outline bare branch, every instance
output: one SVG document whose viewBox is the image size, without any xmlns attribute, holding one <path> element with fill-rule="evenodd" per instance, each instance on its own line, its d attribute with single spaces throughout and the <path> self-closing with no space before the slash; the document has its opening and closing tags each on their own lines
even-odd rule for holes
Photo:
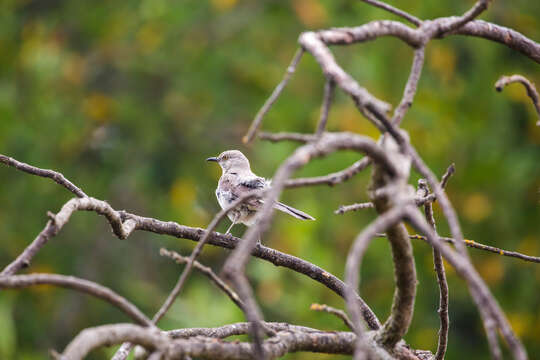
<svg viewBox="0 0 540 360">
<path fill-rule="evenodd" d="M 238 307 L 242 309 L 244 305 L 242 301 L 235 292 L 214 273 L 211 268 L 203 265 L 197 261 L 193 261 L 193 267 L 199 271 L 206 276 L 233 301 Z M 160 255 L 169 257 L 179 264 L 189 264 L 189 258 L 181 255 L 174 251 L 169 251 L 161 247 L 160 251 Z"/>
<path fill-rule="evenodd" d="M 317 138 L 315 135 L 311 134 L 296 133 L 284 132 L 275 133 L 261 132 L 258 137 L 263 140 L 272 141 L 270 142 L 291 141 L 305 143 L 311 142 L 316 140 Z"/>
<path fill-rule="evenodd" d="M 374 204 L 371 202 L 366 202 L 362 203 L 358 203 L 350 205 L 341 205 L 338 209 L 333 212 L 336 214 L 343 214 L 347 212 L 353 211 L 357 211 L 362 209 L 373 208 L 374 208 Z"/>
<path fill-rule="evenodd" d="M 460 28 L 461 27 L 474 19 L 487 9 L 491 0 L 478 0 L 473 7 L 460 17 L 443 18 L 439 19 L 439 23 L 438 25 L 439 29 L 438 36 L 442 35 L 441 34 L 450 32 Z"/>
<path fill-rule="evenodd" d="M 153 326 L 151 322 L 138 308 L 123 297 L 108 288 L 93 282 L 75 277 L 56 274 L 31 274 L 27 275 L 22 275 L 0 276 L 0 289 L 5 289 L 22 288 L 37 285 L 47 284 L 76 290 L 97 297 L 110 303 L 121 310 L 139 324 L 147 326 Z"/>
<path fill-rule="evenodd" d="M 340 296 L 345 297 L 346 285 L 334 275 L 315 265 L 307 261 L 265 246 L 261 244 L 257 244 L 250 255 L 269 262 L 277 266 L 282 266 L 305 275 L 322 284 Z M 174 222 L 165 222 L 152 218 L 148 218 L 122 212 L 122 217 L 126 219 L 132 219 L 137 223 L 136 230 L 153 232 L 159 234 L 165 234 L 179 238 L 189 239 L 195 241 L 199 241 L 205 233 L 205 229 L 190 227 L 178 224 Z M 211 232 L 208 244 L 234 250 L 242 240 L 233 236 Z M 377 329 L 380 324 L 374 313 L 360 297 L 356 294 L 356 300 L 359 306 L 362 310 L 362 314 L 370 329 Z"/>
<path fill-rule="evenodd" d="M 342 320 L 346 326 L 350 328 L 352 330 L 354 330 L 354 326 L 344 311 L 337 309 L 336 309 L 325 304 L 321 304 L 313 303 L 310 307 L 310 309 L 314 311 L 325 312 L 329 313 L 336 316 Z"/>
<path fill-rule="evenodd" d="M 251 142 L 253 138 L 260 126 L 264 117 L 281 93 L 288 83 L 291 77 L 295 71 L 298 64 L 301 59 L 304 52 L 303 48 L 299 48 L 295 54 L 282 80 L 276 87 L 271 95 L 257 114 L 250 127 L 247 133 L 242 140 L 245 144 Z"/>
<path fill-rule="evenodd" d="M 105 216 L 109 222 L 115 235 L 121 239 L 126 239 L 134 229 L 135 222 L 129 220 L 123 223 L 118 212 L 115 211 L 109 204 L 104 201 L 88 197 L 81 198 L 73 198 L 66 203 L 56 215 L 48 215 L 53 218 L 48 221 L 45 227 L 40 233 L 32 242 L 14 261 L 4 268 L 0 275 L 12 275 L 24 267 L 28 267 L 32 259 L 43 246 L 47 243 L 50 238 L 55 236 L 69 220 L 71 216 L 74 212 L 79 210 L 94 211 L 101 215 Z"/>
<path fill-rule="evenodd" d="M 457 253 L 445 244 L 441 242 L 433 230 L 416 210 L 412 209 L 406 215 L 408 221 L 417 229 L 426 235 L 428 242 L 440 252 L 443 256 L 455 269 L 458 274 L 467 282 L 471 294 L 482 316 L 487 332 L 490 328 L 486 324 L 486 321 L 489 326 L 489 321 L 495 321 L 503 336 L 512 354 L 515 359 L 523 360 L 527 359 L 526 351 L 519 339 L 515 335 L 502 311 L 486 285 L 470 262 L 469 258 Z M 488 332 L 488 338 L 492 337 Z M 490 346 L 493 352 L 494 346 Z M 491 354 L 496 356 L 496 352 Z"/>
<path fill-rule="evenodd" d="M 517 252 L 505 250 L 495 247 L 479 243 L 473 240 L 465 239 L 464 242 L 467 247 L 488 251 L 497 254 L 517 258 L 529 262 L 540 263 L 540 257 L 531 256 L 527 255 Z M 446 237 L 439 237 L 439 239 L 448 243 L 455 244 L 455 239 Z M 416 235 L 410 235 L 410 239 L 418 239 L 422 240 L 427 241 L 426 236 Z M 377 234 L 383 236 L 387 236 L 384 234 Z"/>
<path fill-rule="evenodd" d="M 22 162 L 16 160 L 10 157 L 0 154 L 0 162 L 24 172 L 42 177 L 50 178 L 51 179 L 68 190 L 73 193 L 78 197 L 82 198 L 87 196 L 83 191 L 67 179 L 61 173 L 51 170 L 38 168 Z"/>
<path fill-rule="evenodd" d="M 410 74 L 406 85 L 404 91 L 403 97 L 395 111 L 392 120 L 392 124 L 399 125 L 404 117 L 407 111 L 412 105 L 414 97 L 416 93 L 418 84 L 423 66 L 424 62 L 425 52 L 425 48 L 426 47 L 422 46 L 414 50 L 414 55 L 413 62 Z"/>
<path fill-rule="evenodd" d="M 174 287 L 169 294 L 162 306 L 154 316 L 151 323 L 156 324 L 162 318 L 172 305 L 174 301 L 181 291 L 192 269 L 195 260 L 202 250 L 204 246 L 208 241 L 211 234 L 220 222 L 228 213 L 239 205 L 248 200 L 261 195 L 261 191 L 253 191 L 246 194 L 236 200 L 227 207 L 218 212 L 209 225 L 204 235 L 198 243 L 188 259 L 187 264 Z M 113 360 L 122 360 L 126 357 L 119 355 L 125 353 L 129 354 L 129 345 L 124 345 L 124 343 Z M 244 309 L 244 305 L 240 308 Z"/>
<path fill-rule="evenodd" d="M 443 37 L 453 34 L 462 35 L 474 36 L 483 38 L 500 43 L 523 54 L 538 63 L 540 63 L 540 44 L 528 38 L 522 34 L 512 29 L 488 22 L 480 20 L 475 20 L 466 24 L 454 31 L 447 34 L 443 34 Z"/>
<path fill-rule="evenodd" d="M 360 309 L 353 303 L 352 296 L 355 292 L 358 293 L 359 285 L 359 270 L 362 258 L 370 242 L 376 233 L 383 231 L 399 223 L 403 217 L 408 204 L 404 206 L 397 206 L 382 214 L 365 228 L 356 238 L 353 243 L 352 247 L 347 258 L 345 270 L 345 280 L 349 287 L 346 293 L 346 302 L 348 311 L 351 317 L 355 332 L 359 340 L 357 344 L 357 350 L 362 348 L 361 340 L 363 331 L 361 325 Z M 409 317 L 404 313 L 405 318 Z"/>
<path fill-rule="evenodd" d="M 496 82 L 495 86 L 496 90 L 500 92 L 505 87 L 509 84 L 514 83 L 521 83 L 525 87 L 527 94 L 530 98 L 532 102 L 539 117 L 539 119 L 535 125 L 540 126 L 540 104 L 539 95 L 535 87 L 534 83 L 533 83 L 523 76 L 515 74 L 517 75 L 503 76 Z"/>
<path fill-rule="evenodd" d="M 208 242 L 210 235 L 219 224 L 222 219 L 232 210 L 244 202 L 257 196 L 261 196 L 261 191 L 254 191 L 244 195 L 233 202 L 227 207 L 218 212 L 209 225 L 204 235 L 192 252 L 186 265 L 177 283 L 165 302 L 153 318 L 154 323 L 158 322 L 170 307 L 180 292 L 184 284 L 192 269 L 194 261 L 203 249 L 204 245 Z"/>
<path fill-rule="evenodd" d="M 243 360 L 253 359 L 252 348 L 251 344 L 244 342 L 229 342 L 210 337 L 198 336 L 187 339 L 182 338 L 172 339 L 165 334 L 158 331 L 129 324 L 115 324 L 90 328 L 82 331 L 66 348 L 61 359 L 81 359 L 94 349 L 105 345 L 109 346 L 127 341 L 139 344 L 150 350 L 158 350 L 163 352 L 167 358 L 182 358 L 186 356 L 202 359 L 214 359 L 221 358 Z M 302 351 L 319 352 L 335 354 L 352 354 L 355 336 L 352 332 L 328 332 L 300 327 L 291 327 L 283 331 L 278 332 L 275 336 L 263 342 L 264 351 L 271 358 L 281 357 L 288 353 Z"/>
<path fill-rule="evenodd" d="M 364 2 L 387 11 L 391 13 L 401 17 L 413 24 L 417 26 L 419 26 L 422 24 L 422 20 L 421 20 L 410 14 L 404 11 L 387 4 L 386 3 L 375 0 L 361 0 Z"/>
<path fill-rule="evenodd" d="M 364 88 L 359 85 L 356 81 L 337 64 L 334 57 L 326 45 L 324 38 L 326 32 L 335 32 L 339 29 L 327 30 L 319 32 L 305 32 L 299 38 L 299 43 L 308 51 L 309 51 L 320 65 L 327 79 L 331 79 L 349 95 L 352 97 L 356 105 L 363 114 L 373 112 L 371 109 L 381 113 L 385 113 L 389 111 L 391 106 L 387 103 L 378 99 L 371 94 Z M 350 33 L 345 34 L 350 40 Z M 378 123 L 373 124 L 380 128 Z M 372 118 L 366 114 L 367 119 Z M 328 34 L 331 38 L 334 34 Z"/>
<path fill-rule="evenodd" d="M 442 257 L 439 251 L 435 248 L 433 248 L 433 255 L 434 267 L 436 274 L 440 292 L 439 308 L 438 312 L 440 320 L 440 326 L 437 350 L 435 356 L 435 360 L 443 360 L 447 349 L 449 324 L 448 307 L 449 298 L 448 291 L 448 286 Z M 437 236 L 436 225 L 434 217 L 432 203 L 426 202 L 424 206 L 424 213 L 427 221 Z M 424 178 L 418 181 L 418 193 L 422 196 L 427 196 L 429 189 Z M 447 182 L 454 168 L 452 164 L 442 178 L 441 185 L 446 185 Z"/>
<path fill-rule="evenodd" d="M 316 136 L 320 137 L 325 130 L 328 118 L 334 91 L 335 87 L 335 82 L 331 79 L 327 79 L 324 89 L 324 96 L 322 105 L 321 110 L 320 119 L 317 128 L 316 132 Z"/>
<path fill-rule="evenodd" d="M 371 163 L 369 157 L 365 157 L 357 161 L 349 167 L 343 170 L 337 172 L 322 176 L 307 178 L 300 178 L 290 179 L 286 181 L 285 186 L 286 188 L 290 188 L 306 186 L 310 186 L 324 184 L 331 186 L 335 185 L 348 180 L 361 171 L 368 167 Z"/>
</svg>

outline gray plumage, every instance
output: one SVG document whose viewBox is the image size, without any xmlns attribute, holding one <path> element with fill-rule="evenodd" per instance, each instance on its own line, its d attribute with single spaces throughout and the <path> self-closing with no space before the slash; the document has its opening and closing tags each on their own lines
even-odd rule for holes
<svg viewBox="0 0 540 360">
<path fill-rule="evenodd" d="M 222 174 L 215 193 L 221 208 L 225 208 L 241 196 L 251 191 L 259 189 L 267 189 L 270 185 L 270 181 L 256 175 L 251 171 L 249 161 L 239 150 L 229 150 L 222 153 L 217 157 L 208 158 L 207 161 L 215 161 L 222 167 Z M 228 216 L 232 223 L 227 232 L 228 233 L 234 224 L 241 223 L 251 227 L 256 221 L 256 215 L 258 210 L 262 207 L 263 201 L 261 197 L 257 197 L 246 201 L 235 209 L 229 212 Z M 274 208 L 301 220 L 315 220 L 313 217 L 301 211 L 280 202 L 275 202 Z"/>
</svg>

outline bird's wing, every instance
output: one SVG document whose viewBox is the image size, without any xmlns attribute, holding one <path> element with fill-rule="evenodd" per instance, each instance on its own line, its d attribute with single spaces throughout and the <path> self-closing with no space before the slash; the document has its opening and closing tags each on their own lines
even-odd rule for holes
<svg viewBox="0 0 540 360">
<path fill-rule="evenodd" d="M 242 178 L 242 180 L 238 182 L 235 191 L 238 195 L 242 195 L 256 190 L 260 190 L 266 188 L 267 186 L 266 180 L 262 177 L 258 177 L 254 175 L 253 177 Z M 263 202 L 261 198 L 257 197 L 246 201 L 244 205 L 247 205 L 249 209 L 254 211 L 258 210 Z"/>
<path fill-rule="evenodd" d="M 241 186 L 250 190 L 254 190 L 263 189 L 267 186 L 267 180 L 261 177 L 254 177 L 252 178 L 244 179 L 239 183 L 240 185 Z"/>
</svg>

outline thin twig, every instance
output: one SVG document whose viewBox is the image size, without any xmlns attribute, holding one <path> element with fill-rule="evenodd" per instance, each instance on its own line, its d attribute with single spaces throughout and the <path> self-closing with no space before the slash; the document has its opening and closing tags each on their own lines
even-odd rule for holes
<svg viewBox="0 0 540 360">
<path fill-rule="evenodd" d="M 211 268 L 203 265 L 199 261 L 194 261 L 192 266 L 206 276 L 233 301 L 238 307 L 242 309 L 244 305 L 242 301 L 234 291 L 213 272 Z M 181 255 L 174 251 L 169 251 L 164 248 L 160 248 L 160 255 L 169 257 L 179 264 L 189 264 L 189 258 Z"/>
<path fill-rule="evenodd" d="M 534 84 L 526 78 L 524 76 L 515 74 L 510 76 L 503 76 L 496 82 L 495 87 L 497 91 L 501 92 L 508 84 L 515 83 L 521 83 L 525 87 L 527 94 L 531 100 L 539 117 L 539 119 L 535 125 L 540 126 L 540 104 L 539 95 Z"/>
<path fill-rule="evenodd" d="M 304 53 L 304 50 L 301 46 L 296 52 L 282 80 L 276 87 L 261 109 L 260 109 L 252 123 L 248 131 L 242 140 L 245 144 L 251 142 L 255 134 L 259 128 L 265 115 L 270 109 L 288 83 Z"/>
<path fill-rule="evenodd" d="M 0 154 L 0 162 L 24 172 L 42 177 L 50 178 L 51 179 L 68 190 L 73 193 L 78 197 L 82 198 L 87 196 L 82 190 L 67 179 L 61 173 L 51 170 L 38 168 L 22 162 L 16 160 L 10 157 Z"/>
<path fill-rule="evenodd" d="M 367 168 L 371 163 L 369 157 L 364 157 L 345 169 L 337 172 L 322 176 L 315 177 L 301 178 L 290 179 L 286 181 L 285 186 L 287 188 L 293 188 L 297 187 L 319 185 L 323 184 L 331 186 L 341 183 L 348 180 L 358 173 Z"/>
<path fill-rule="evenodd" d="M 321 136 L 325 130 L 328 119 L 330 109 L 335 88 L 335 83 L 332 78 L 328 78 L 325 84 L 324 91 L 324 95 L 323 102 L 321 108 L 320 119 L 317 127 L 316 134 L 317 137 Z"/>
<path fill-rule="evenodd" d="M 346 326 L 350 328 L 352 330 L 354 330 L 354 326 L 344 311 L 339 309 L 334 308 L 325 304 L 322 304 L 314 303 L 310 306 L 310 310 L 322 312 L 326 312 L 336 316 L 342 320 Z"/>
<path fill-rule="evenodd" d="M 448 286 L 442 256 L 439 251 L 433 246 L 433 255 L 434 267 L 440 292 L 440 296 L 438 313 L 440 320 L 440 326 L 437 350 L 435 356 L 435 360 L 443 360 L 447 349 L 449 324 L 448 305 L 449 299 Z M 427 221 L 437 236 L 438 236 L 431 202 L 426 202 L 424 206 L 424 213 Z M 418 192 L 421 196 L 425 196 L 429 193 L 429 188 L 425 179 L 420 179 L 418 182 Z M 449 176 L 443 176 L 441 183 L 445 185 L 450 175 L 450 171 L 448 171 L 444 174 Z M 448 169 L 453 168 L 452 164 Z"/>
<path fill-rule="evenodd" d="M 262 140 L 266 140 L 271 142 L 290 141 L 305 143 L 311 142 L 316 140 L 318 138 L 312 134 L 296 133 L 286 132 L 272 133 L 266 132 L 262 132 L 257 136 Z"/>
<path fill-rule="evenodd" d="M 444 20 L 439 22 L 438 26 L 439 30 L 436 36 L 440 36 L 442 34 L 451 32 L 463 26 L 474 19 L 487 9 L 491 0 L 478 0 L 475 5 L 460 17 L 454 17 L 449 20 Z"/>
<path fill-rule="evenodd" d="M 452 249 L 440 240 L 426 221 L 416 210 L 410 210 L 406 215 L 407 220 L 419 231 L 425 234 L 430 245 L 437 248 L 446 260 L 453 266 L 456 271 L 467 283 L 471 294 L 482 317 L 490 342 L 490 348 L 493 358 L 497 356 L 498 343 L 491 343 L 497 338 L 491 335 L 492 326 L 488 326 L 493 320 L 496 325 L 505 339 L 510 351 L 515 359 L 522 360 L 527 359 L 526 351 L 521 341 L 517 338 L 503 312 L 487 286 L 471 263 L 469 257 L 465 257 Z"/>
<path fill-rule="evenodd" d="M 334 214 L 344 214 L 344 213 L 352 211 L 356 211 L 369 208 L 374 208 L 374 204 L 371 202 L 365 202 L 363 203 L 359 203 L 348 205 L 341 205 L 338 209 L 334 211 Z"/>
<path fill-rule="evenodd" d="M 257 196 L 261 196 L 262 192 L 260 191 L 252 191 L 235 200 L 235 201 L 225 208 L 218 212 L 208 226 L 205 233 L 192 252 L 188 260 L 187 264 L 174 287 L 171 291 L 163 304 L 152 319 L 152 324 L 157 324 L 160 320 L 170 308 L 181 291 L 192 269 L 195 260 L 202 250 L 205 244 L 209 241 L 210 235 L 228 213 L 244 202 Z M 129 354 L 129 344 L 123 344 L 114 357 L 114 360 L 123 360 L 120 354 L 127 353 Z"/>
<path fill-rule="evenodd" d="M 76 290 L 96 297 L 106 301 L 117 307 L 139 324 L 145 326 L 154 326 L 151 322 L 138 308 L 123 297 L 108 288 L 88 280 L 82 279 L 76 277 L 57 274 L 43 274 L 38 274 L 18 275 L 4 276 L 0 276 L 0 289 L 4 289 L 23 288 L 31 286 L 47 284 Z"/>
<path fill-rule="evenodd" d="M 423 66 L 424 62 L 425 52 L 425 46 L 422 46 L 414 50 L 414 56 L 412 65 L 409 77 L 405 87 L 401 102 L 395 110 L 392 120 L 392 124 L 399 125 L 407 112 L 407 111 L 412 105 L 414 97 L 417 91 L 418 84 Z"/>
<path fill-rule="evenodd" d="M 464 244 L 468 247 L 472 248 L 486 251 L 505 256 L 517 258 L 524 261 L 532 262 L 536 263 L 540 263 L 540 257 L 531 256 L 520 253 L 514 251 L 510 251 L 487 245 L 479 243 L 473 240 L 465 239 Z M 451 244 L 455 244 L 455 239 L 447 237 L 439 237 L 441 240 Z M 416 235 L 410 235 L 410 239 L 417 239 L 427 241 L 426 236 Z M 386 234 L 378 234 L 377 236 L 386 237 Z"/>
<path fill-rule="evenodd" d="M 417 26 L 419 26 L 422 24 L 422 20 L 421 20 L 414 16 L 404 11 L 387 4 L 386 3 L 375 0 L 361 0 L 366 3 L 385 10 L 396 15 L 401 17 L 405 19 L 411 23 Z"/>
</svg>

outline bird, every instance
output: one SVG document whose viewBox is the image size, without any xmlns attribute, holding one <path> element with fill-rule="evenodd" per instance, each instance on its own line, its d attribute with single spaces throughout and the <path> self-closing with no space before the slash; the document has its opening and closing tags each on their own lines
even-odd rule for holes
<svg viewBox="0 0 540 360">
<path fill-rule="evenodd" d="M 222 174 L 220 178 L 215 192 L 219 204 L 222 209 L 226 208 L 233 202 L 240 197 L 252 191 L 268 189 L 272 181 L 258 176 L 251 171 L 250 163 L 246 156 L 238 150 L 228 150 L 223 152 L 218 157 L 210 157 L 205 160 L 218 163 L 222 170 Z M 255 224 L 257 220 L 257 212 L 262 206 L 264 202 L 261 195 L 252 199 L 247 200 L 236 208 L 232 210 L 227 214 L 232 223 L 225 234 L 229 234 L 234 225 L 241 223 L 247 226 L 251 226 Z M 273 207 L 300 220 L 316 220 L 313 217 L 299 210 L 280 202 L 276 201 Z"/>
</svg>

